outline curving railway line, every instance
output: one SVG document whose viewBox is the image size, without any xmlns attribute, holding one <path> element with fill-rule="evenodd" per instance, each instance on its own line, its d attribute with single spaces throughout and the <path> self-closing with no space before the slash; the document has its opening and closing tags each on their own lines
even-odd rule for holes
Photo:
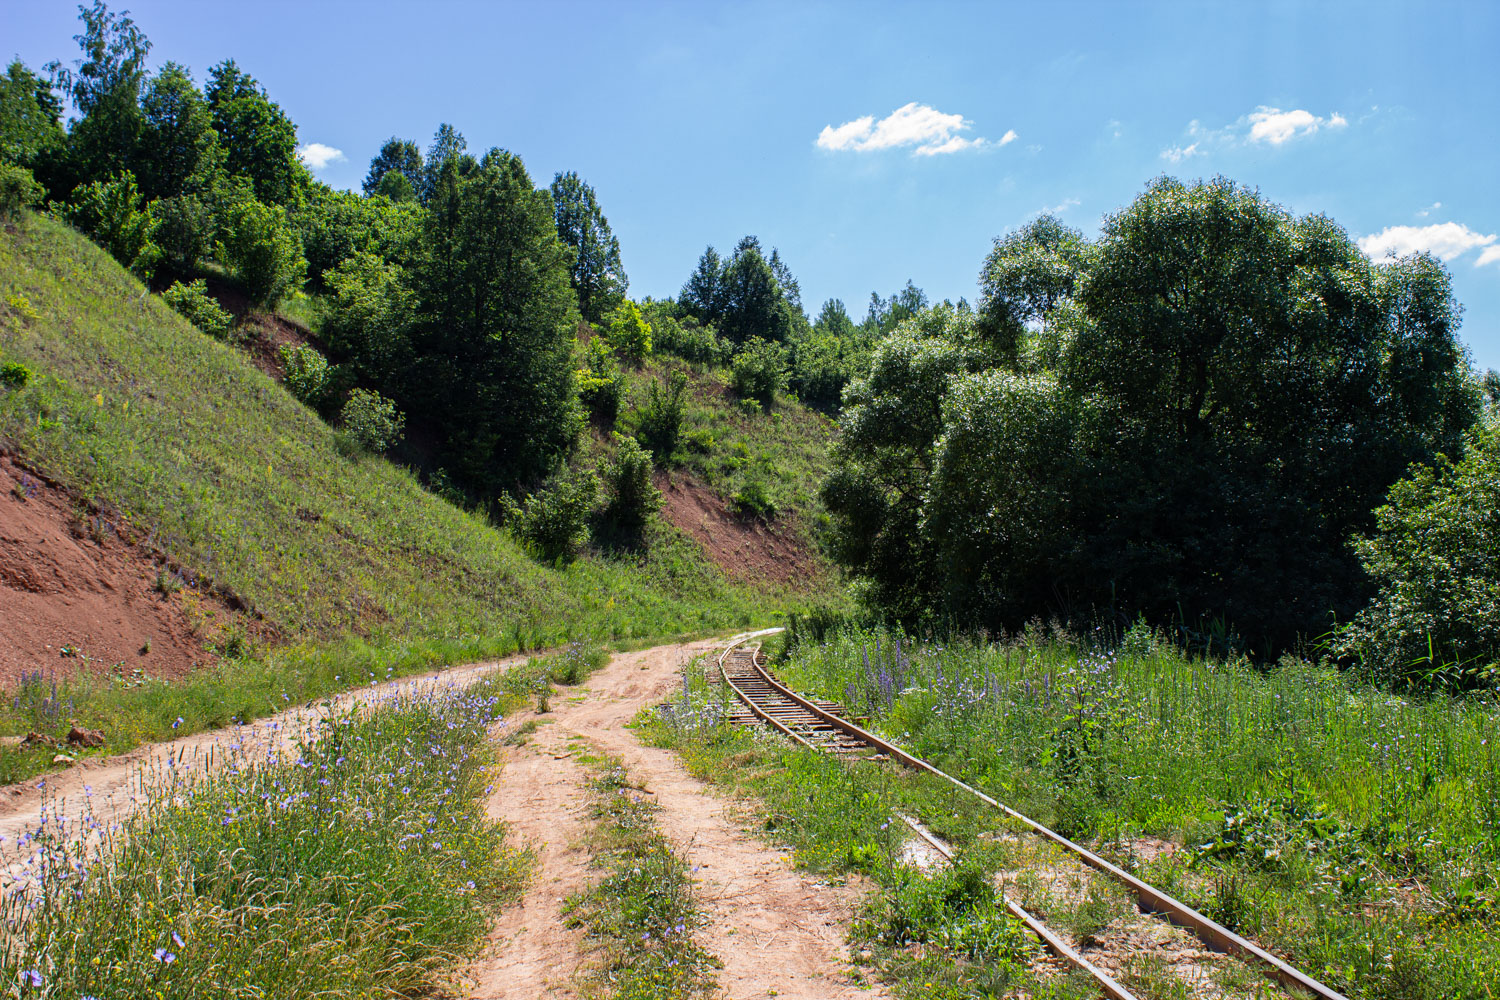
<svg viewBox="0 0 1500 1000">
<path fill-rule="evenodd" d="M 744 724 L 763 724 L 812 749 L 851 760 L 896 761 L 909 768 L 935 776 L 1000 811 L 1018 825 L 1063 850 L 1071 859 L 1123 885 L 1135 898 L 1143 912 L 1157 915 L 1193 933 L 1212 949 L 1238 956 L 1287 988 L 1295 996 L 1311 996 L 1323 1000 L 1343 1000 L 1347 998 L 1184 903 L 1142 881 L 1102 857 L 857 725 L 835 704 L 807 699 L 781 684 L 761 663 L 759 644 L 749 645 L 753 635 L 733 641 L 718 657 L 719 675 L 739 699 L 729 721 Z M 1065 962 L 1088 973 L 1095 980 L 1102 995 L 1117 1000 L 1138 1000 L 1133 994 L 1015 902 L 1003 898 L 1006 908 L 1042 940 L 1046 948 Z M 951 861 L 952 853 L 946 846 L 907 820 L 933 847 Z"/>
</svg>

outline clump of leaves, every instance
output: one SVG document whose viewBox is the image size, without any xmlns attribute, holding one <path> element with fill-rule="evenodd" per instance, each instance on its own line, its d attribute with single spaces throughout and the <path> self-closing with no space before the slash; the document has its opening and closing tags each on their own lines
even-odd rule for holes
<svg viewBox="0 0 1500 1000">
<path fill-rule="evenodd" d="M 223 339 L 228 333 L 232 318 L 207 291 L 206 281 L 200 278 L 186 284 L 178 280 L 161 294 L 163 301 L 202 332 L 217 339 Z"/>
<path fill-rule="evenodd" d="M 356 388 L 352 390 L 341 412 L 340 419 L 344 434 L 358 449 L 370 453 L 381 453 L 398 443 L 402 436 L 405 419 L 393 402 L 374 391 Z"/>
<path fill-rule="evenodd" d="M 14 362 L 8 362 L 0 366 L 0 387 L 12 390 L 17 390 L 25 387 L 33 379 L 33 372 L 24 365 Z"/>
<path fill-rule="evenodd" d="M 327 392 L 330 375 L 330 367 L 325 357 L 313 347 L 303 344 L 296 345 L 284 344 L 279 349 L 279 354 L 285 370 L 284 383 L 289 391 L 302 402 L 315 409 L 321 405 Z"/>
</svg>

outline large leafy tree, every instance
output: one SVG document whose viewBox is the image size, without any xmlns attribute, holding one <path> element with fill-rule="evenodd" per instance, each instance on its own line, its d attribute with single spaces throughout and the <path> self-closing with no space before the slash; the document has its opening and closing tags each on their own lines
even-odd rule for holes
<svg viewBox="0 0 1500 1000">
<path fill-rule="evenodd" d="M 384 143 L 379 152 L 371 161 L 370 168 L 362 185 L 364 194 L 372 195 L 376 193 L 386 175 L 393 171 L 404 177 L 409 183 L 413 191 L 420 189 L 423 182 L 424 164 L 422 155 L 415 142 L 398 138 L 393 136 Z"/>
<path fill-rule="evenodd" d="M 462 156 L 447 157 L 428 203 L 423 255 L 414 278 L 421 304 L 413 340 L 417 353 L 410 411 L 424 414 L 443 436 L 441 462 L 481 496 L 538 480 L 552 468 L 573 443 L 580 426 L 574 388 L 571 348 L 577 313 L 568 271 L 570 253 L 557 236 L 549 192 L 535 189 L 520 158 L 496 148 L 465 170 Z"/>
<path fill-rule="evenodd" d="M 442 123 L 434 136 L 423 163 L 421 182 L 417 186 L 417 192 L 421 201 L 425 203 L 434 195 L 445 168 L 451 161 L 456 162 L 466 157 L 467 143 L 463 135 L 450 123 Z M 460 171 L 468 168 L 459 163 Z"/>
<path fill-rule="evenodd" d="M 69 133 L 75 181 L 103 179 L 136 168 L 143 122 L 139 100 L 146 73 L 145 61 L 152 44 L 126 13 L 113 14 L 102 0 L 96 0 L 91 7 L 78 7 L 84 30 L 74 37 L 83 53 L 70 69 L 55 61 L 48 66 L 58 86 L 70 96 L 80 116 Z"/>
<path fill-rule="evenodd" d="M 683 309 L 700 322 L 705 324 L 714 322 L 718 319 L 722 306 L 721 282 L 724 264 L 714 246 L 708 246 L 700 258 L 693 272 L 679 294 L 679 302 Z"/>
<path fill-rule="evenodd" d="M 1163 178 L 1105 224 L 1096 247 L 1080 247 L 1070 234 L 1027 232 L 1000 242 L 986 265 L 986 312 L 977 327 L 944 334 L 982 352 L 984 362 L 929 388 L 943 414 L 926 456 L 914 449 L 900 468 L 920 482 L 901 490 L 903 517 L 894 520 L 877 507 L 830 503 L 845 541 L 919 529 L 936 575 L 904 604 L 990 626 L 1016 627 L 1032 615 L 1146 614 L 1164 623 L 1217 620 L 1261 653 L 1327 630 L 1332 614 L 1346 619 L 1366 596 L 1348 536 L 1371 527 L 1371 511 L 1407 465 L 1455 448 L 1476 413 L 1476 397 L 1455 332 L 1459 313 L 1441 264 L 1420 256 L 1380 267 L 1369 262 L 1338 227 L 1322 216 L 1296 217 L 1226 179 L 1190 185 Z M 853 433 L 889 394 L 856 382 L 834 482 L 850 497 L 876 452 Z M 876 562 L 856 546 L 845 553 L 851 565 L 889 591 L 902 585 L 892 562 Z M 994 330 L 1003 320 L 1020 345 L 1058 327 L 1054 352 L 998 350 Z M 1079 269 L 1070 282 L 1060 258 Z"/>
<path fill-rule="evenodd" d="M 794 311 L 773 268 L 765 256 L 756 236 L 745 236 L 737 245 L 734 253 L 725 265 L 719 280 L 720 303 L 718 324 L 721 332 L 733 343 L 740 344 L 755 336 L 770 341 L 785 341 L 794 330 Z"/>
<path fill-rule="evenodd" d="M 141 159 L 139 179 L 143 195 L 149 200 L 206 191 L 212 188 L 223 169 L 224 155 L 207 102 L 183 67 L 169 61 L 148 84 L 142 100 L 143 142 L 151 154 Z"/>
<path fill-rule="evenodd" d="M 279 105 L 272 101 L 254 78 L 241 70 L 231 58 L 212 68 L 206 94 L 215 129 L 226 156 L 226 170 L 231 176 L 245 178 L 250 182 L 256 198 L 265 204 L 290 205 L 296 201 L 309 179 L 297 156 L 297 132 L 294 124 Z"/>
<path fill-rule="evenodd" d="M 33 167 L 39 159 L 61 147 L 66 137 L 60 122 L 61 106 L 49 82 L 28 69 L 17 59 L 10 64 L 5 75 L 0 78 L 0 161 Z"/>
<path fill-rule="evenodd" d="M 583 318 L 591 323 L 599 323 L 622 301 L 628 288 L 628 281 L 621 263 L 619 244 L 598 204 L 594 190 L 573 172 L 557 173 L 551 187 L 557 232 L 563 243 L 574 250 L 575 258 L 570 269 L 571 279 Z"/>
<path fill-rule="evenodd" d="M 1066 226 L 1052 215 L 1043 215 L 1015 232 L 997 239 L 981 270 L 981 331 L 1003 355 L 1014 361 L 1029 329 L 1036 329 L 1043 341 L 1048 337 L 1048 323 L 1059 306 L 1068 301 L 1087 272 L 1089 245 L 1080 231 Z"/>
</svg>

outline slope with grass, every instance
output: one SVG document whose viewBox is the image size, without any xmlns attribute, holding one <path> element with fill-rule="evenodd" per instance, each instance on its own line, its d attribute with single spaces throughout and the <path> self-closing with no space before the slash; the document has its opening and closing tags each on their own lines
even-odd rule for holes
<svg viewBox="0 0 1500 1000">
<path fill-rule="evenodd" d="M 540 565 L 502 531 L 424 490 L 411 472 L 375 457 L 349 457 L 334 431 L 234 348 L 197 332 L 88 240 L 56 221 L 37 214 L 0 233 L 0 363 L 24 366 L 31 374 L 24 384 L 0 387 L 0 442 L 24 467 L 58 482 L 81 509 L 127 535 L 201 594 L 220 594 L 244 613 L 217 617 L 200 635 L 226 662 L 174 687 L 148 680 L 43 694 L 1 707 L 4 729 L 24 733 L 38 725 L 66 726 L 65 713 L 98 725 L 113 720 L 108 751 L 166 735 L 178 715 L 191 730 L 267 711 L 286 694 L 311 698 L 373 673 L 419 670 L 437 663 L 489 657 L 581 637 L 615 640 L 696 633 L 765 618 L 807 600 L 827 577 L 745 584 L 730 578 L 670 523 L 654 523 L 643 547 L 617 554 L 593 553 L 564 565 Z M 10 770 L 2 751 L 0 769 L 11 779 L 35 769 Z"/>
</svg>

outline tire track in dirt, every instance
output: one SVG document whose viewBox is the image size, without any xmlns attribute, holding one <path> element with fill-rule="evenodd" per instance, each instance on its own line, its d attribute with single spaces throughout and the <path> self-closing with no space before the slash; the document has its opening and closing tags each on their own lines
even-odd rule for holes
<svg viewBox="0 0 1500 1000">
<path fill-rule="evenodd" d="M 554 765 L 534 770 L 528 762 L 516 773 L 572 790 L 565 794 L 526 788 L 514 804 L 491 802 L 498 815 L 522 815 L 533 829 L 548 830 L 551 846 L 558 847 L 570 822 L 575 831 L 585 802 L 578 768 L 552 759 L 566 752 L 570 738 L 582 737 L 593 747 L 622 760 L 633 781 L 657 799 L 657 825 L 696 872 L 697 893 L 708 923 L 697 932 L 696 941 L 723 961 L 718 995 L 726 1000 L 752 1000 L 772 996 L 804 1000 L 849 1000 L 889 996 L 850 977 L 845 930 L 862 891 L 852 886 L 831 886 L 792 869 L 785 857 L 744 831 L 731 803 L 688 774 L 671 751 L 642 746 L 625 726 L 641 709 L 665 700 L 678 682 L 678 670 L 692 658 L 721 646 L 710 640 L 619 655 L 568 698 L 566 692 L 553 699 L 552 724 L 539 727 L 530 756 L 516 759 Z M 497 949 L 470 970 L 475 1000 L 506 1000 L 537 996 L 573 997 L 574 984 L 548 984 L 553 993 L 540 993 L 524 959 L 538 943 L 523 936 L 497 942 Z M 534 892 L 559 898 L 585 888 L 597 874 L 571 869 L 576 860 L 563 849 L 543 858 Z M 547 930 L 528 925 L 526 934 L 552 940 L 545 963 L 552 969 L 570 949 L 580 965 L 579 942 L 559 921 Z M 502 927 L 518 926 L 508 913 L 501 918 Z M 543 898 L 534 913 L 556 904 Z"/>
</svg>

